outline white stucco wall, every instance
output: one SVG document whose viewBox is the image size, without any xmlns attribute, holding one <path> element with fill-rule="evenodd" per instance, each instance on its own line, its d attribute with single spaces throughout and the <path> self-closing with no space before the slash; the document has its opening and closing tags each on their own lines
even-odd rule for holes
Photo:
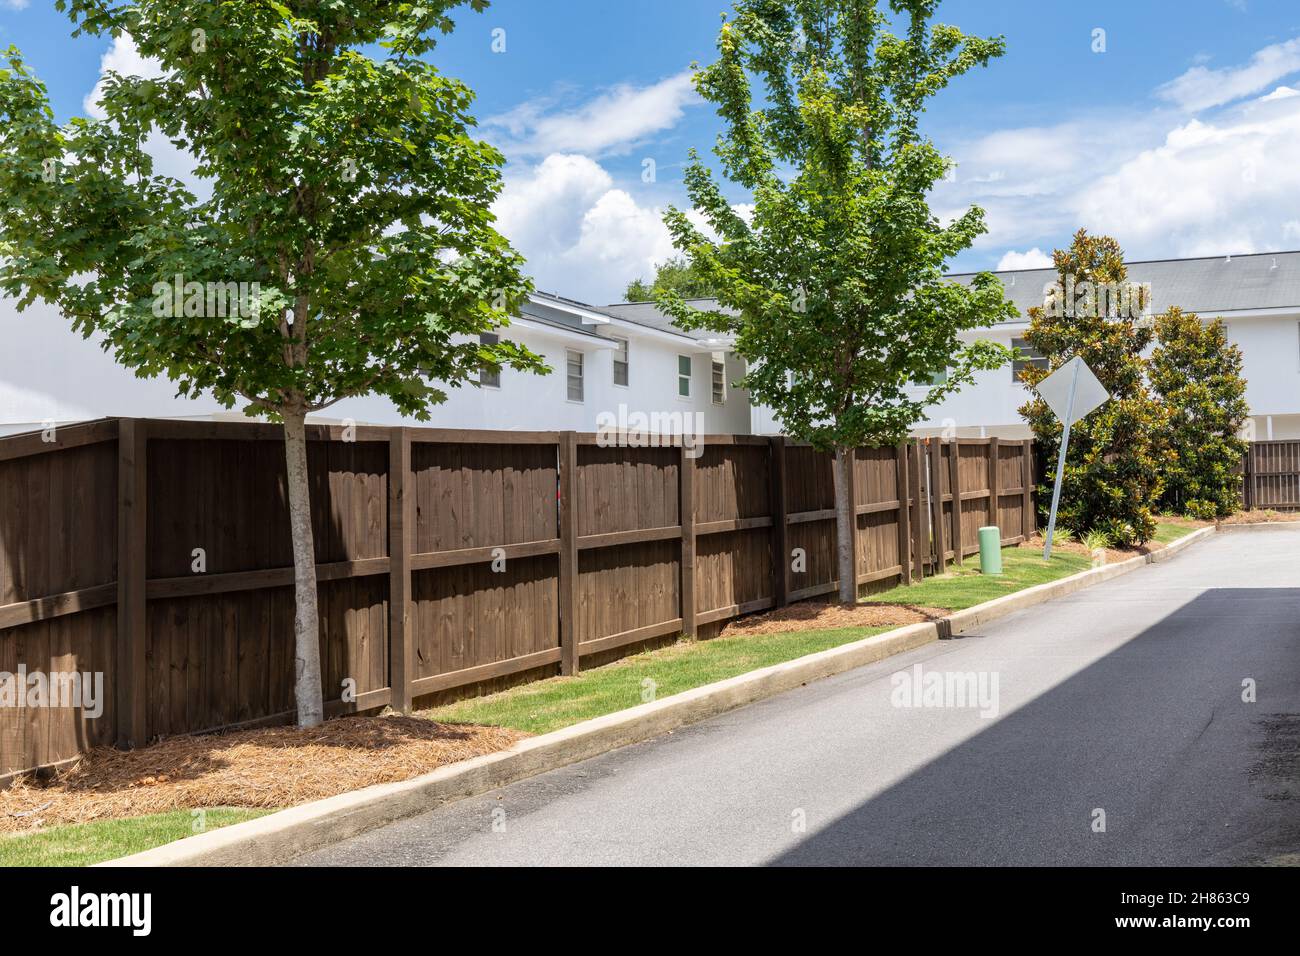
<svg viewBox="0 0 1300 956">
<path fill-rule="evenodd" d="M 594 430 L 601 411 L 617 414 L 621 403 L 630 411 L 702 413 L 706 433 L 747 433 L 749 412 L 747 392 L 729 388 L 723 406 L 711 403 L 711 355 L 689 339 L 673 340 L 622 326 L 604 331 L 629 337 L 630 369 L 628 388 L 613 385 L 613 351 L 602 342 L 545 328 L 527 329 L 517 324 L 501 332 L 543 356 L 553 371 L 544 377 L 503 369 L 500 390 L 467 386 L 448 390 L 448 401 L 434 409 L 430 427 L 527 430 Z M 95 345 L 72 332 L 69 323 L 50 308 L 36 304 L 19 316 L 11 300 L 0 299 L 0 435 L 32 430 L 49 420 L 61 423 L 110 416 L 151 417 L 240 416 L 222 408 L 211 398 L 192 401 L 175 398 L 175 387 L 164 379 L 138 379 Z M 402 418 L 385 398 L 373 396 L 342 401 L 317 417 L 377 424 L 419 424 Z M 586 388 L 583 403 L 567 401 L 565 348 L 579 348 L 585 355 Z M 691 398 L 677 396 L 677 356 L 681 351 L 693 355 Z M 728 381 L 739 378 L 744 368 L 729 358 Z"/>
<path fill-rule="evenodd" d="M 1257 439 L 1300 439 L 1300 309 L 1296 312 L 1264 316 L 1223 315 L 1230 340 L 1243 351 L 1243 373 L 1247 383 L 1247 398 L 1255 423 Z M 1021 438 L 1031 436 L 1016 410 L 1028 398 L 1028 391 L 1012 377 L 1010 366 L 991 372 L 978 373 L 975 383 L 932 408 L 916 430 L 918 434 L 932 434 L 954 425 L 960 437 L 977 436 L 982 432 L 990 436 Z M 978 337 L 997 341 L 1009 346 L 1012 338 L 1022 336 L 1026 325 L 1016 324 L 980 332 Z M 1215 316 L 1203 315 L 1207 321 Z"/>
</svg>

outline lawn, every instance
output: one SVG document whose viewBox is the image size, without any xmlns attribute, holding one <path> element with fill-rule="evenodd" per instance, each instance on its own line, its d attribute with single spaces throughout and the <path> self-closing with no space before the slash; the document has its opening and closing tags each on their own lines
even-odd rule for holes
<svg viewBox="0 0 1300 956">
<path fill-rule="evenodd" d="M 978 555 L 969 556 L 961 567 L 953 566 L 949 573 L 910 585 L 899 586 L 869 597 L 871 601 L 891 603 L 908 603 L 954 610 L 961 610 L 1030 587 L 1050 582 L 1090 568 L 1093 562 L 1087 554 L 1055 549 L 1049 562 L 1043 562 L 1040 549 L 1009 547 L 1002 549 L 1003 576 L 985 576 L 980 573 Z M 1202 525 L 1179 518 L 1160 518 L 1153 543 L 1165 545 L 1195 530 Z"/>
<path fill-rule="evenodd" d="M 1091 568 L 1089 555 L 1056 550 L 1048 563 L 1043 561 L 1041 552 L 1035 549 L 1010 547 L 1002 549 L 1003 574 L 999 576 L 986 576 L 980 573 L 978 555 L 968 556 L 962 566 L 955 566 L 945 575 L 927 578 L 911 585 L 901 585 L 868 597 L 873 602 L 912 604 L 956 610 L 964 609 L 1026 588 L 1056 580 Z"/>
<path fill-rule="evenodd" d="M 665 647 L 633 655 L 613 663 L 572 676 L 552 678 L 422 712 L 421 716 L 442 722 L 488 724 L 539 734 L 758 669 L 857 640 L 890 629 L 879 627 L 720 637 L 705 641 L 682 640 Z"/>
<path fill-rule="evenodd" d="M 195 817 L 193 811 L 181 810 L 156 815 L 96 821 L 91 823 L 63 826 L 25 835 L 0 837 L 0 866 L 86 866 L 142 851 L 193 835 Z M 204 827 L 211 830 L 260 816 L 269 811 L 231 808 L 217 808 L 204 811 Z"/>
<path fill-rule="evenodd" d="M 681 640 L 666 647 L 638 654 L 570 677 L 555 677 L 421 712 L 421 716 L 441 722 L 502 726 L 534 734 L 544 733 L 753 670 L 854 641 L 892 628 L 876 627 L 728 636 L 705 641 Z M 873 595 L 868 600 L 959 610 L 1038 584 L 1050 582 L 1092 567 L 1089 555 L 1058 550 L 1046 564 L 1037 549 L 1011 547 L 1002 549 L 1004 574 L 996 577 L 980 575 L 976 555 L 948 574 Z M 1192 531 L 1196 525 L 1176 519 L 1160 520 L 1155 541 L 1163 545 Z"/>
</svg>

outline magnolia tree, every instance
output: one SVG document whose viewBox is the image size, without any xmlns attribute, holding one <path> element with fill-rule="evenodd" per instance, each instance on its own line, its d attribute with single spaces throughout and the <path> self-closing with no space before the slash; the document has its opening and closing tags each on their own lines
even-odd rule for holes
<svg viewBox="0 0 1300 956">
<path fill-rule="evenodd" d="M 1160 504 L 1168 510 L 1205 519 L 1227 517 L 1240 506 L 1240 466 L 1249 446 L 1241 434 L 1249 418 L 1241 350 L 1228 341 L 1225 323 L 1220 318 L 1203 324 L 1197 315 L 1172 308 L 1155 319 L 1156 344 L 1148 363 L 1148 378 L 1165 411 L 1164 433 L 1166 453 L 1163 457 L 1164 490 Z"/>
<path fill-rule="evenodd" d="M 304 418 L 345 398 L 373 393 L 388 397 L 399 411 L 419 419 L 483 366 L 542 370 L 540 358 L 506 341 L 481 346 L 480 333 L 502 324 L 529 288 L 519 257 L 494 229 L 489 206 L 500 189 L 501 154 L 472 136 L 471 90 L 439 73 L 425 58 L 463 0 L 431 0 L 419 5 L 380 0 L 213 3 L 208 0 L 58 0 L 80 33 L 128 35 L 157 66 L 156 77 L 106 76 L 101 104 L 106 119 L 56 123 L 44 88 L 12 47 L 0 77 L 0 287 L 24 307 L 39 299 L 55 304 L 83 335 L 98 334 L 119 361 L 146 376 L 166 374 L 184 397 L 209 393 L 222 403 L 283 422 L 296 595 L 296 702 L 301 726 L 322 720 L 317 603 Z M 143 144 L 158 134 L 195 158 L 199 189 L 157 173 Z"/>
<path fill-rule="evenodd" d="M 722 308 L 700 312 L 669 290 L 658 301 L 683 325 L 730 333 L 750 368 L 740 384 L 777 415 L 788 434 L 834 454 L 840 600 L 857 600 L 851 530 L 856 519 L 850 494 L 853 448 L 896 444 L 934 401 L 971 380 L 974 371 L 1004 365 L 1009 351 L 986 341 L 966 342 L 960 335 L 1014 315 L 995 276 L 981 273 L 968 286 L 943 280 L 945 263 L 985 231 L 982 211 L 974 206 L 949 224 L 939 222 L 926 199 L 949 166 L 918 126 L 927 101 L 955 78 L 1003 53 L 1003 40 L 973 38 L 950 26 L 931 24 L 934 0 L 738 0 L 718 39 L 719 60 L 694 74 L 696 90 L 716 106 L 725 128 L 715 151 L 727 177 L 749 193 L 749 215 L 734 207 L 711 172 L 693 152 L 685 175 L 689 198 L 714 233 L 709 237 L 681 210 L 671 208 L 666 219 L 675 242 Z M 902 30 L 891 32 L 891 12 Z"/>
<path fill-rule="evenodd" d="M 1022 370 L 1021 379 L 1032 390 L 1053 371 L 1076 356 L 1085 360 L 1112 398 L 1073 426 L 1064 467 L 1058 516 L 1061 526 L 1079 533 L 1102 531 L 1118 546 L 1147 542 L 1155 532 L 1154 506 L 1162 490 L 1161 468 L 1163 412 L 1149 390 L 1143 353 L 1153 340 L 1153 321 L 1148 313 L 1151 289 L 1128 281 L 1122 250 L 1115 239 L 1078 230 L 1069 249 L 1053 252 L 1058 279 L 1045 290 L 1044 306 L 1031 308 L 1025 342 L 1046 359 L 1046 369 L 1031 365 Z M 1039 442 L 1040 455 L 1048 462 L 1056 462 L 1064 427 L 1042 398 L 1035 396 L 1020 408 Z"/>
</svg>

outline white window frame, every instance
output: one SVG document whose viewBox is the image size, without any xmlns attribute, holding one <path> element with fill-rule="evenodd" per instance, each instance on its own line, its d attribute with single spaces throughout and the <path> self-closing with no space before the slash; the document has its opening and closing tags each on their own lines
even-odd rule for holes
<svg viewBox="0 0 1300 956">
<path fill-rule="evenodd" d="M 690 355 L 678 354 L 677 381 L 677 397 L 682 400 L 691 400 L 691 380 L 693 376 L 693 356 Z M 685 360 L 688 370 L 685 374 L 682 371 L 682 361 Z M 683 380 L 686 384 L 686 390 L 684 394 L 682 391 L 682 386 Z"/>
<path fill-rule="evenodd" d="M 711 391 L 712 403 L 717 406 L 725 406 L 727 388 L 726 371 L 725 361 L 711 360 Z"/>
<path fill-rule="evenodd" d="M 612 383 L 615 387 L 630 388 L 630 341 L 627 337 L 611 336 L 614 342 L 619 343 L 619 347 L 613 351 L 612 366 Z M 622 365 L 624 381 L 620 383 L 618 379 L 619 365 Z"/>
<path fill-rule="evenodd" d="M 582 404 L 585 400 L 585 353 L 580 350 L 572 349 L 566 349 L 566 400 L 573 403 Z M 573 365 L 576 358 L 579 397 L 574 398 L 572 390 L 573 382 Z"/>
<path fill-rule="evenodd" d="M 479 370 L 479 384 L 481 388 L 500 390 L 501 386 L 501 369 L 499 368 L 494 371 L 490 370 L 482 364 Z M 486 332 L 479 335 L 480 345 L 492 345 L 499 344 L 499 334 Z M 494 380 L 487 380 L 487 376 L 492 376 Z"/>
<path fill-rule="evenodd" d="M 1022 360 L 1013 360 L 1011 364 L 1012 370 L 1012 385 L 1022 385 L 1019 375 L 1020 371 L 1029 364 L 1045 370 L 1049 368 L 1049 359 L 1045 356 L 1038 354 Z M 1022 349 L 1030 352 L 1034 351 L 1024 338 L 1018 337 L 1011 337 L 1011 347 L 1018 350 Z"/>
</svg>

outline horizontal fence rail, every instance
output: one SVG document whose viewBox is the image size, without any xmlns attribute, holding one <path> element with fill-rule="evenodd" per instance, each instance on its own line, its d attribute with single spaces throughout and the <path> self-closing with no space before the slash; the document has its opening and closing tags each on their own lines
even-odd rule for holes
<svg viewBox="0 0 1300 956">
<path fill-rule="evenodd" d="M 603 444 L 596 435 L 308 425 L 308 450 L 319 595 L 323 682 L 328 716 L 392 707 L 408 711 L 415 700 L 504 679 L 564 673 L 675 634 L 710 634 L 731 618 L 838 591 L 832 459 L 804 443 L 757 436 L 706 436 L 692 444 Z M 80 700 L 56 707 L 0 707 L 0 783 L 25 770 L 60 765 L 94 745 L 137 746 L 161 736 L 278 723 L 293 719 L 293 579 L 282 433 L 278 425 L 115 418 L 0 439 L 0 673 L 101 674 L 103 691 L 95 714 Z M 857 585 L 873 589 L 914 581 L 978 551 L 977 529 L 997 523 L 1005 545 L 1035 533 L 1030 441 L 932 440 L 856 451 L 852 472 Z"/>
</svg>

